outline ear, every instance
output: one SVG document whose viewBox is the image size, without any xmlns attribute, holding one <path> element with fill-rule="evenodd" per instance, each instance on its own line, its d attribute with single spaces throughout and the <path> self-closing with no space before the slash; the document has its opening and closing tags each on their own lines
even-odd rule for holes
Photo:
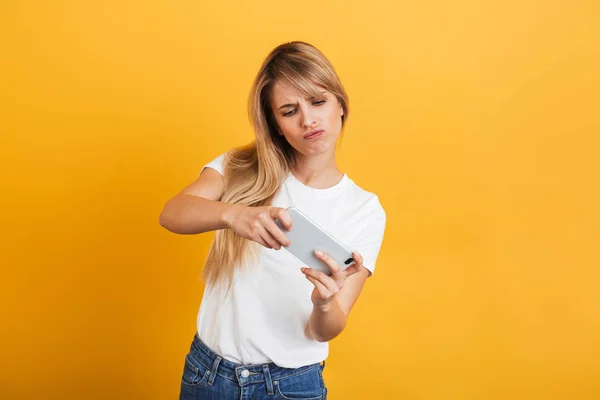
<svg viewBox="0 0 600 400">
<path fill-rule="evenodd" d="M 340 105 L 341 112 L 341 116 L 345 115 L 344 114 L 344 110 L 342 106 Z"/>
</svg>

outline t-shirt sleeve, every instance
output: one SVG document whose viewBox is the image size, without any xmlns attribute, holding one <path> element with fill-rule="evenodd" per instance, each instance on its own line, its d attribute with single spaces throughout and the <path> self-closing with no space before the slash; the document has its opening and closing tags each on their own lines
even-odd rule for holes
<svg viewBox="0 0 600 400">
<path fill-rule="evenodd" d="M 227 153 L 227 152 L 220 155 L 202 167 L 199 173 L 200 174 L 204 169 L 208 167 L 214 169 L 222 175 L 224 175 L 223 168 L 224 160 Z"/>
<path fill-rule="evenodd" d="M 366 217 L 365 225 L 355 245 L 352 250 L 358 251 L 363 256 L 363 264 L 370 272 L 371 277 L 375 269 L 376 263 L 383 240 L 386 223 L 386 214 L 376 195 L 373 201 L 372 199 L 372 211 L 370 211 Z"/>
</svg>

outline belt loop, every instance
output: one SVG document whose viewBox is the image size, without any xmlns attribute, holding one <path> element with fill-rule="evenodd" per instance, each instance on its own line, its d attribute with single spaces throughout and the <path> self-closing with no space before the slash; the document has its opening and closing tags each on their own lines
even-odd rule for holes
<svg viewBox="0 0 600 400">
<path fill-rule="evenodd" d="M 211 373 L 208 379 L 208 385 L 212 386 L 214 382 L 217 372 L 218 366 L 220 362 L 222 359 L 223 358 L 217 355 L 216 359 L 214 360 Z"/>
<path fill-rule="evenodd" d="M 325 367 L 326 362 L 324 359 L 323 362 L 323 370 Z"/>
<path fill-rule="evenodd" d="M 273 395 L 274 393 L 273 384 L 271 378 L 270 372 L 267 364 L 263 364 L 262 366 L 267 388 L 267 391 L 269 395 Z"/>
</svg>

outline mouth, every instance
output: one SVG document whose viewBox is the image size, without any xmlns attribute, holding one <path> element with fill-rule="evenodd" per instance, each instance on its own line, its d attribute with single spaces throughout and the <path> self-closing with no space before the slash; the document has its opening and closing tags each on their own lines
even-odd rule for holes
<svg viewBox="0 0 600 400">
<path fill-rule="evenodd" d="M 304 138 L 307 139 L 313 139 L 317 137 L 321 136 L 324 131 L 324 130 L 319 128 L 310 131 L 304 135 Z"/>
</svg>

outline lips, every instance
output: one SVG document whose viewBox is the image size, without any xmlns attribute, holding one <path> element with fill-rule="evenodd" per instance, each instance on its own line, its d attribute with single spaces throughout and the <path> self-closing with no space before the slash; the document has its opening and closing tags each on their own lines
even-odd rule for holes
<svg viewBox="0 0 600 400">
<path fill-rule="evenodd" d="M 308 137 L 317 133 L 325 131 L 322 129 L 318 128 L 310 131 L 305 134 L 304 133 L 304 138 L 308 138 Z"/>
</svg>

